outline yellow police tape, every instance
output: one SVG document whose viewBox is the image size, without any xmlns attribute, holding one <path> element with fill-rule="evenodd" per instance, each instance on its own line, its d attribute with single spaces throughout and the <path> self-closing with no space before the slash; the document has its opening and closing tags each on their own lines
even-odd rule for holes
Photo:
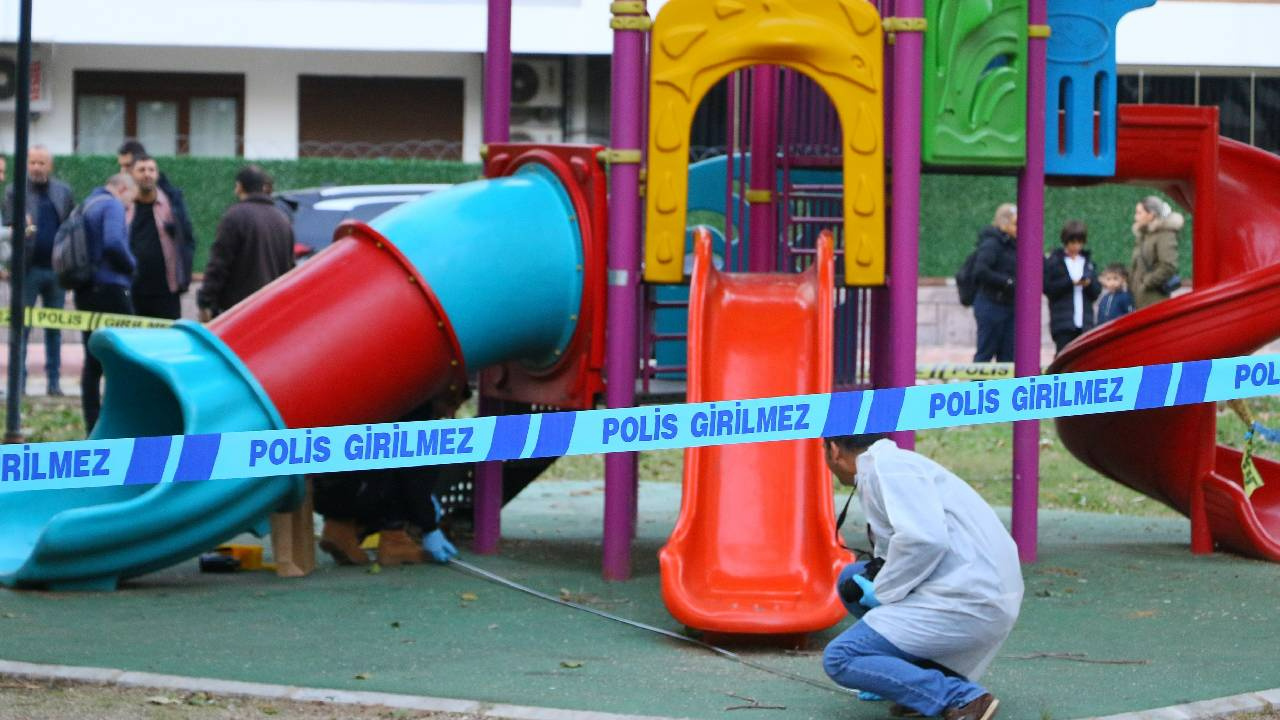
<svg viewBox="0 0 1280 720">
<path fill-rule="evenodd" d="M 986 362 L 988 363 L 934 363 L 918 365 L 916 375 L 918 380 L 954 381 L 959 380 L 986 380 L 1005 379 L 1015 377 L 1013 363 Z"/>
<path fill-rule="evenodd" d="M 29 327 L 34 327 L 67 330 L 93 331 L 102 328 L 160 328 L 172 326 L 174 320 L 108 313 L 38 307 L 27 307 L 25 311 L 25 324 Z M 11 318 L 10 309 L 1 309 L 0 314 L 0 325 L 7 326 Z"/>
</svg>

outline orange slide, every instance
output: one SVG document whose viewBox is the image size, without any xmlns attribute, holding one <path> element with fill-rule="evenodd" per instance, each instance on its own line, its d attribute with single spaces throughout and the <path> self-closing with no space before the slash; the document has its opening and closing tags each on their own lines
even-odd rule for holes
<svg viewBox="0 0 1280 720">
<path fill-rule="evenodd" d="M 674 531 L 660 554 L 663 600 L 674 617 L 687 626 L 712 633 L 790 635 L 825 630 L 847 614 L 835 591 L 836 577 L 854 557 L 836 541 L 831 477 L 823 459 L 820 439 L 686 449 L 682 504 Z M 688 343 L 688 402 L 701 402 L 830 392 L 832 379 L 834 278 L 833 241 L 828 232 L 819 240 L 817 262 L 803 274 L 729 274 L 714 269 L 710 234 L 699 230 L 690 293 Z"/>
</svg>

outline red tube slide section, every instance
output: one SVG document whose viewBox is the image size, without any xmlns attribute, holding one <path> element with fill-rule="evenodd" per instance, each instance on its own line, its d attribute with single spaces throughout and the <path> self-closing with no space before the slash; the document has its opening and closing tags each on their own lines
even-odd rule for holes
<svg viewBox="0 0 1280 720">
<path fill-rule="evenodd" d="M 1076 339 L 1055 361 L 1048 372 L 1066 372 L 1247 355 L 1280 336 L 1280 157 L 1217 136 L 1217 108 L 1174 106 L 1120 106 L 1117 180 L 1161 187 L 1194 213 L 1194 291 L 1125 316 Z M 1192 518 L 1192 552 L 1208 553 L 1216 546 L 1258 558 L 1280 561 L 1280 464 L 1260 459 L 1255 463 L 1267 483 L 1250 497 L 1244 496 L 1239 451 L 1216 442 L 1216 408 L 1211 404 L 1154 410 L 1061 418 L 1055 423 L 1066 448 L 1096 471 L 1166 504 Z"/>
</svg>

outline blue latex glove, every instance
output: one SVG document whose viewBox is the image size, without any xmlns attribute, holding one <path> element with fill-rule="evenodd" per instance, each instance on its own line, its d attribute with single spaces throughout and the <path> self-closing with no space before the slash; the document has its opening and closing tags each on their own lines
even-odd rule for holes
<svg viewBox="0 0 1280 720">
<path fill-rule="evenodd" d="M 862 589 L 863 593 L 860 604 L 869 609 L 882 605 L 875 594 L 875 587 L 874 582 L 861 575 L 855 575 L 853 578 L 854 582 Z"/>
<path fill-rule="evenodd" d="M 435 511 L 435 517 L 437 524 L 444 517 L 444 511 L 441 504 L 436 495 L 432 494 L 430 497 L 432 503 Z"/>
<path fill-rule="evenodd" d="M 861 701 L 867 701 L 874 702 L 883 701 L 884 698 L 872 692 L 863 690 L 865 691 L 859 691 L 858 698 Z"/>
<path fill-rule="evenodd" d="M 437 563 L 446 564 L 453 558 L 458 556 L 458 550 L 444 535 L 440 529 L 436 529 L 425 535 L 423 539 L 423 548 Z"/>
</svg>

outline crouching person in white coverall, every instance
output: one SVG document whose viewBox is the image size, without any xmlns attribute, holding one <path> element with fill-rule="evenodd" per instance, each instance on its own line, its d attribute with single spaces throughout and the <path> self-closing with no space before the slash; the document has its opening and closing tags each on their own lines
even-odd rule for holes
<svg viewBox="0 0 1280 720">
<path fill-rule="evenodd" d="M 915 452 L 904 450 L 883 435 L 856 435 L 824 439 L 827 465 L 842 484 L 857 488 L 876 558 L 883 558 L 883 566 L 868 579 L 863 562 L 849 566 L 840 576 L 840 596 L 860 620 L 832 641 L 824 652 L 824 669 L 837 684 L 873 693 L 894 702 L 893 715 L 941 716 L 947 720 L 989 720 L 995 716 L 999 701 L 977 682 L 1015 625 L 1024 589 L 1016 546 L 996 514 L 967 483 L 937 463 Z"/>
</svg>

